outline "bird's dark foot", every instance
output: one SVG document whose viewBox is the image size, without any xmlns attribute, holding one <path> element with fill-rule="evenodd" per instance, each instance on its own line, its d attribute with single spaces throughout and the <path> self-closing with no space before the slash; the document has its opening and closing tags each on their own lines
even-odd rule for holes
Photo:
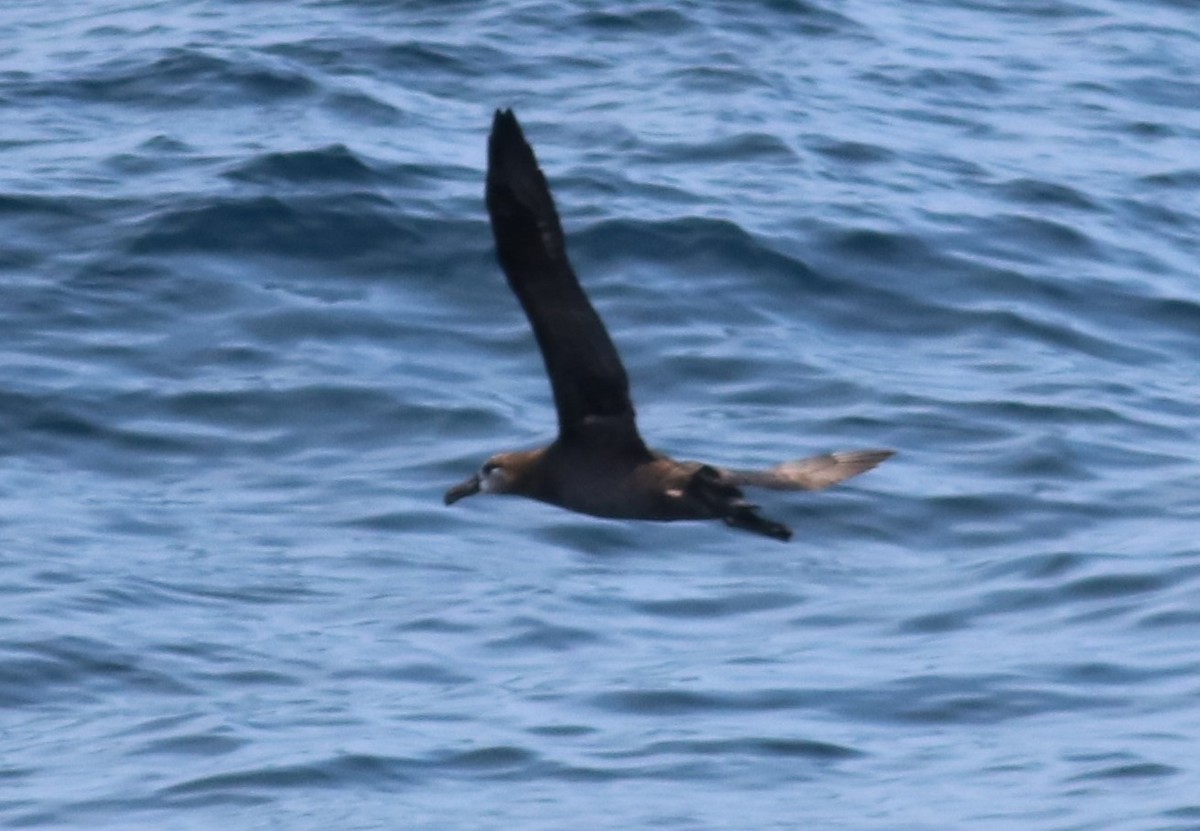
<svg viewBox="0 0 1200 831">
<path fill-rule="evenodd" d="M 789 541 L 793 534 L 792 530 L 786 525 L 767 519 L 758 513 L 756 506 L 745 504 L 736 507 L 734 511 L 724 517 L 724 522 L 731 527 L 742 529 L 782 541 Z"/>
</svg>

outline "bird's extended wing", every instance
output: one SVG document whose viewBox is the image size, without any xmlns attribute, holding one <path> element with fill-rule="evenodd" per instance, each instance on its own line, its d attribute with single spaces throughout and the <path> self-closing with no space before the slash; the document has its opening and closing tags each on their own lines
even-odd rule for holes
<svg viewBox="0 0 1200 831">
<path fill-rule="evenodd" d="M 740 486 L 759 487 L 777 490 L 818 490 L 826 488 L 871 469 L 894 454 L 891 450 L 859 450 L 861 451 L 836 452 L 783 463 L 767 470 L 723 470 L 731 483 Z"/>
<path fill-rule="evenodd" d="M 560 435 L 565 440 L 589 430 L 594 424 L 621 442 L 645 450 L 637 431 L 626 372 L 606 329 L 582 289 L 567 257 L 564 235 L 548 184 L 512 110 L 495 112 L 489 145 L 486 199 L 499 260 L 509 284 L 527 314 L 545 363 L 557 409 Z"/>
</svg>

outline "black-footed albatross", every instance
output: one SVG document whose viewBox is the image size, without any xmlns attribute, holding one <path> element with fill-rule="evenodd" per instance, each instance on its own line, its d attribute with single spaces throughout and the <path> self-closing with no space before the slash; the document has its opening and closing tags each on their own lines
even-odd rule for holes
<svg viewBox="0 0 1200 831">
<path fill-rule="evenodd" d="M 605 327 L 583 291 L 567 257 L 563 232 L 548 184 L 512 110 L 496 111 L 489 140 L 486 196 L 499 262 L 531 325 L 547 370 L 558 415 L 558 437 L 544 448 L 495 454 L 476 474 L 445 492 L 446 505 L 480 492 L 523 496 L 598 517 L 663 521 L 720 519 L 730 526 L 786 541 L 793 535 L 786 525 L 767 519 L 742 495 L 741 486 L 786 490 L 820 490 L 870 469 L 894 454 L 887 449 L 838 452 L 787 462 L 767 470 L 736 470 L 695 462 L 679 462 L 648 448 L 638 432 L 626 372 Z"/>
</svg>

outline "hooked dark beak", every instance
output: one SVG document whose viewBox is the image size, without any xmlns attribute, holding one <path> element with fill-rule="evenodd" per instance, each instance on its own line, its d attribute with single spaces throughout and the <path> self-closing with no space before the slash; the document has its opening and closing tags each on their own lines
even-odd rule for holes
<svg viewBox="0 0 1200 831">
<path fill-rule="evenodd" d="M 463 498 L 479 493 L 481 488 L 481 481 L 479 475 L 474 475 L 464 481 L 454 486 L 447 490 L 444 496 L 444 503 L 448 506 L 453 504 Z"/>
</svg>

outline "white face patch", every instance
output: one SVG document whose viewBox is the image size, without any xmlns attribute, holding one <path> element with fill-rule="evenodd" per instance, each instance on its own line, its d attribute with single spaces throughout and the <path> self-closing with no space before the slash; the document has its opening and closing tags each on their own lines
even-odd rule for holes
<svg viewBox="0 0 1200 831">
<path fill-rule="evenodd" d="M 498 465 L 485 465 L 480 474 L 480 491 L 486 493 L 502 493 L 507 489 L 508 475 L 506 471 Z"/>
</svg>

